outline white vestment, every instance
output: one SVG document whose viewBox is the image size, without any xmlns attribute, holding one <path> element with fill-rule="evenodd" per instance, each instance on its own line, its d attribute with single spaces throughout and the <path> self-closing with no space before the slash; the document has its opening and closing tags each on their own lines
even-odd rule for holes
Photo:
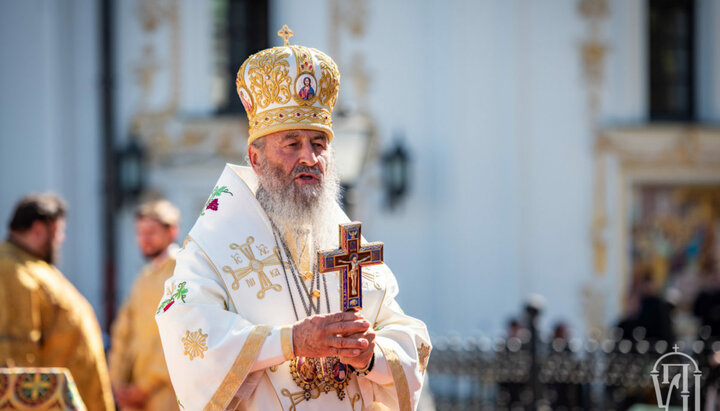
<svg viewBox="0 0 720 411">
<path fill-rule="evenodd" d="M 431 345 L 425 323 L 404 314 L 395 300 L 398 290 L 396 279 L 385 264 L 363 268 L 363 315 L 372 325 L 377 334 L 374 369 L 365 376 L 353 375 L 342 399 L 334 392 L 313 392 L 316 397 L 305 401 L 302 390 L 291 377 L 290 361 L 293 357 L 291 325 L 306 316 L 310 301 L 323 314 L 340 311 L 339 280 L 337 271 L 323 275 L 320 298 L 311 297 L 313 289 L 303 288 L 303 279 L 289 268 L 288 254 L 281 251 L 282 243 L 254 194 L 258 184 L 254 172 L 250 168 L 227 165 L 201 215 L 196 222 L 178 255 L 174 275 L 165 284 L 166 291 L 156 316 L 171 379 L 182 410 L 200 410 L 248 409 L 257 410 L 356 410 L 378 408 L 379 403 L 391 409 L 414 410 L 419 399 Z M 326 217 L 340 224 L 349 221 L 338 206 L 335 215 Z"/>
</svg>

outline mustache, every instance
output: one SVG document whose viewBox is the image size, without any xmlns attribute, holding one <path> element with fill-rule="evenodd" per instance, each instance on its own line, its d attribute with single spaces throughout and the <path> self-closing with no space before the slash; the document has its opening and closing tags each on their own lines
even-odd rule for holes
<svg viewBox="0 0 720 411">
<path fill-rule="evenodd" d="M 320 179 L 322 178 L 322 173 L 318 165 L 311 167 L 304 165 L 299 164 L 293 169 L 292 174 L 293 178 L 299 174 L 304 173 L 311 174 Z"/>
</svg>

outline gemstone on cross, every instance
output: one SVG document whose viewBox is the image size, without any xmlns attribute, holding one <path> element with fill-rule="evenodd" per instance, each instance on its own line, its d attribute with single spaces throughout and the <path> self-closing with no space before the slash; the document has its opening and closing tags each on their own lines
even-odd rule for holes
<svg viewBox="0 0 720 411">
<path fill-rule="evenodd" d="M 319 251 L 317 260 L 320 274 L 335 271 L 340 271 L 340 290 L 341 310 L 360 310 L 362 306 L 362 267 L 383 264 L 383 242 L 375 242 L 361 245 L 361 222 L 353 222 L 339 225 L 339 240 L 340 248 L 335 250 Z"/>
</svg>

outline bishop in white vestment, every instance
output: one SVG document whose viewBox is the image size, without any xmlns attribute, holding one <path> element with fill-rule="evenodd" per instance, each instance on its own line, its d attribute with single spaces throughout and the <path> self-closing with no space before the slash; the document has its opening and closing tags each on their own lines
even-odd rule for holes
<svg viewBox="0 0 720 411">
<path fill-rule="evenodd" d="M 404 314 L 395 299 L 398 293 L 398 283 L 386 264 L 361 267 L 361 310 L 341 312 L 341 280 L 339 272 L 322 273 L 318 270 L 317 251 L 338 248 L 338 224 L 349 222 L 337 203 L 338 183 L 333 161 L 331 112 L 338 94 L 339 73 L 332 59 L 318 50 L 288 44 L 289 29 L 280 30 L 286 45 L 261 51 L 247 59 L 238 72 L 237 86 L 250 123 L 248 155 L 252 168 L 227 165 L 177 257 L 175 272 L 165 285 L 166 291 L 156 315 L 168 368 L 181 410 L 311 410 L 416 409 L 431 347 L 425 323 Z M 309 83 L 316 94 L 300 93 Z"/>
</svg>

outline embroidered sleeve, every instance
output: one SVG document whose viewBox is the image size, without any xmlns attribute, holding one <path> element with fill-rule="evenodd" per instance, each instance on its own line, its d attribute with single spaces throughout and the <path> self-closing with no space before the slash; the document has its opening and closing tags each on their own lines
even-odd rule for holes
<svg viewBox="0 0 720 411">
<path fill-rule="evenodd" d="M 398 292 L 397 282 L 388 269 L 387 274 L 387 292 L 374 325 L 376 332 L 376 356 L 373 370 L 360 380 L 362 394 L 366 403 L 380 400 L 392 409 L 409 410 L 416 408 L 423 385 L 425 370 L 431 348 L 430 340 L 425 323 L 404 313 L 395 299 Z"/>
<path fill-rule="evenodd" d="M 231 400 L 249 373 L 284 362 L 292 352 L 291 337 L 285 327 L 274 327 L 258 324 L 253 324 L 233 311 L 232 305 L 214 266 L 195 242 L 189 241 L 179 253 L 174 274 L 165 284 L 165 294 L 159 304 L 156 317 L 171 380 L 178 398 L 187 409 L 224 409 Z"/>
</svg>

